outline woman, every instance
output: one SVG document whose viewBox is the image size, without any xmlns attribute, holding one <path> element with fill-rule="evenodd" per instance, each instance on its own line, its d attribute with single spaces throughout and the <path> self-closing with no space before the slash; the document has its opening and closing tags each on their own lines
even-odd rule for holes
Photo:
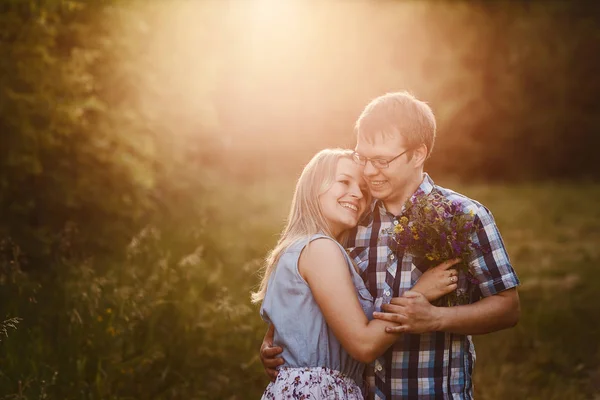
<svg viewBox="0 0 600 400">
<path fill-rule="evenodd" d="M 251 296 L 254 302 L 262 301 L 261 315 L 265 321 L 275 326 L 275 340 L 284 350 L 285 367 L 280 368 L 276 381 L 269 384 L 262 399 L 296 398 L 319 399 L 362 399 L 361 387 L 364 365 L 383 353 L 398 337 L 394 334 L 385 333 L 385 328 L 396 324 L 372 319 L 373 299 L 349 257 L 340 244 L 346 231 L 356 225 L 370 200 L 362 174 L 362 167 L 352 161 L 352 150 L 328 149 L 317 153 L 304 169 L 297 183 L 287 224 L 276 247 L 272 250 L 266 262 L 265 273 L 258 291 Z M 427 271 L 412 290 L 419 291 L 431 300 L 457 289 L 455 283 L 448 284 L 447 275 L 442 280 L 437 274 Z M 451 264 L 447 263 L 435 268 L 449 268 Z"/>
</svg>

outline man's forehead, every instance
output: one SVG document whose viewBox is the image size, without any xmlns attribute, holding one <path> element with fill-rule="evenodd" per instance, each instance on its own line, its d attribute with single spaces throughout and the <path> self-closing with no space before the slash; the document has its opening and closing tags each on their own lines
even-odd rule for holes
<svg viewBox="0 0 600 400">
<path fill-rule="evenodd" d="M 397 152 L 397 150 L 404 147 L 404 138 L 399 135 L 398 136 L 386 135 L 375 135 L 368 139 L 359 136 L 357 139 L 357 143 L 355 147 L 355 151 L 360 154 L 369 156 L 380 155 L 384 155 Z"/>
</svg>

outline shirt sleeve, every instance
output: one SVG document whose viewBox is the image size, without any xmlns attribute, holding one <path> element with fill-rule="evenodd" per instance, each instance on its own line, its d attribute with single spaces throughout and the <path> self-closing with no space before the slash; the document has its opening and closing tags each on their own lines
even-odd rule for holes
<svg viewBox="0 0 600 400">
<path fill-rule="evenodd" d="M 490 211 L 483 206 L 479 206 L 476 212 L 475 222 L 480 228 L 474 235 L 474 243 L 478 244 L 480 249 L 476 250 L 469 265 L 472 272 L 479 283 L 478 287 L 483 297 L 488 297 L 508 289 L 518 286 L 520 282 L 512 266 L 503 241 L 494 219 Z"/>
</svg>

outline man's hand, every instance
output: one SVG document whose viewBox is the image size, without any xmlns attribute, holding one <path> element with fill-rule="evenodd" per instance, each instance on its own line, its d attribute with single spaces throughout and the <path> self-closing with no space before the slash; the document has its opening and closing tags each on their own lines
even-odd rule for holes
<svg viewBox="0 0 600 400">
<path fill-rule="evenodd" d="M 386 332 L 393 333 L 408 333 L 419 334 L 439 330 L 441 316 L 438 308 L 430 304 L 422 293 L 411 291 L 406 291 L 402 297 L 393 298 L 389 304 L 385 304 L 381 307 L 385 313 L 374 312 L 373 316 L 377 319 L 393 322 L 400 324 L 399 326 L 386 328 Z"/>
<path fill-rule="evenodd" d="M 512 327 L 519 321 L 520 311 L 518 292 L 516 288 L 511 288 L 494 295 L 483 298 L 475 303 L 450 307 L 435 307 L 428 303 L 424 296 L 417 292 L 409 291 L 405 292 L 403 297 L 392 299 L 390 304 L 381 306 L 385 313 L 373 313 L 374 318 L 397 323 L 402 325 L 394 328 L 385 328 L 388 333 L 422 333 L 436 331 L 450 332 L 465 335 L 478 335 L 493 332 Z"/>
<path fill-rule="evenodd" d="M 276 368 L 285 362 L 282 357 L 275 357 L 284 351 L 281 347 L 273 345 L 274 329 L 274 325 L 271 324 L 264 337 L 260 350 L 260 358 L 266 373 L 271 381 L 275 382 L 278 372 Z"/>
</svg>

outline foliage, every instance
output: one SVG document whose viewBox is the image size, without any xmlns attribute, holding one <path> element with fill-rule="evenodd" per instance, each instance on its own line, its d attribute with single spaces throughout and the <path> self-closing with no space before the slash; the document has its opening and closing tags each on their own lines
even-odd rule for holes
<svg viewBox="0 0 600 400">
<path fill-rule="evenodd" d="M 8 337 L 8 329 L 17 329 L 17 325 L 22 320 L 19 318 L 10 318 L 0 322 L 0 337 L 5 336 L 3 337 Z M 0 339 L 1 343 L 2 339 Z"/>
<path fill-rule="evenodd" d="M 250 325 L 244 321 L 252 310 L 245 304 L 249 287 L 235 301 L 228 287 L 220 284 L 226 273 L 205 227 L 210 220 L 205 194 L 210 177 L 204 169 L 211 142 L 198 137 L 198 125 L 184 124 L 183 119 L 192 120 L 194 110 L 178 110 L 178 133 L 165 124 L 173 120 L 172 109 L 160 110 L 154 108 L 169 101 L 170 91 L 154 84 L 160 71 L 140 68 L 150 61 L 143 44 L 153 42 L 151 25 L 160 13 L 160 8 L 133 9 L 128 1 L 79 1 L 51 0 L 40 2 L 6 2 L 2 4 L 1 74 L 0 129 L 4 132 L 0 152 L 0 213 L 2 312 L 22 318 L 18 336 L 13 334 L 1 349 L 3 361 L 0 393 L 23 398 L 203 398 L 241 392 L 251 377 L 230 382 L 230 377 L 251 360 L 237 347 L 255 343 L 257 338 L 248 334 Z M 239 342 L 229 344 L 227 334 L 247 336 Z M 147 97 L 139 98 L 141 87 Z"/>
<path fill-rule="evenodd" d="M 370 96 L 417 81 L 416 95 L 432 99 L 442 130 L 430 168 L 450 174 L 517 180 L 522 176 L 597 177 L 592 167 L 597 121 L 594 98 L 598 88 L 593 57 L 581 64 L 570 61 L 589 53 L 598 34 L 589 17 L 578 12 L 579 7 L 557 2 L 547 9 L 539 6 L 501 6 L 408 2 L 412 14 L 390 12 L 401 3 L 367 9 L 379 24 L 366 26 L 363 42 L 354 27 L 316 36 L 325 48 L 315 47 L 315 66 L 299 63 L 307 55 L 270 31 L 266 34 L 281 41 L 280 56 L 269 64 L 261 58 L 239 52 L 240 38 L 257 39 L 236 24 L 253 20 L 242 12 L 228 24 L 216 24 L 228 10 L 228 2 L 178 2 L 183 11 L 173 17 L 168 11 L 174 2 L 113 0 L 8 0 L 0 2 L 0 301 L 0 315 L 21 320 L 0 345 L 0 397 L 8 399 L 138 399 L 237 399 L 258 397 L 267 383 L 256 354 L 265 326 L 248 300 L 263 256 L 274 243 L 287 211 L 295 174 L 315 149 L 352 142 L 350 126 Z M 592 291 L 599 283 L 588 267 L 599 262 L 596 247 L 599 215 L 588 207 L 599 194 L 596 186 L 563 186 L 533 188 L 486 186 L 465 188 L 494 211 L 523 282 L 524 320 L 518 329 L 480 339 L 477 384 L 490 388 L 485 398 L 526 397 L 583 398 L 597 377 L 597 326 L 584 317 L 597 312 Z M 432 59 L 414 53 L 410 64 L 395 51 L 398 37 L 387 30 L 406 26 Z M 192 22 L 200 27 L 192 48 L 183 44 L 178 28 Z M 431 37 L 409 22 L 414 16 L 440 22 Z M 559 52 L 555 55 L 543 41 L 522 42 L 521 37 L 552 37 Z M 330 13 L 308 14 L 329 30 Z M 351 23 L 365 21 L 362 6 L 353 6 Z M 271 73 L 281 63 L 294 66 L 284 75 Z M 451 58 L 441 47 L 463 43 Z M 497 375 L 520 384 L 499 387 Z M 561 328 L 544 330 L 558 314 Z M 568 300 L 551 302 L 557 287 Z M 356 42 L 371 44 L 356 58 Z M 561 286 L 573 276 L 579 277 L 570 290 Z M 475 54 L 486 42 L 499 44 Z M 357 90 L 349 82 L 363 82 L 366 87 Z M 524 141 L 523 149 L 513 150 L 515 141 Z M 459 65 L 445 71 L 451 59 Z M 322 59 L 336 60 L 323 68 Z M 266 177 L 279 174 L 280 182 Z"/>
</svg>

